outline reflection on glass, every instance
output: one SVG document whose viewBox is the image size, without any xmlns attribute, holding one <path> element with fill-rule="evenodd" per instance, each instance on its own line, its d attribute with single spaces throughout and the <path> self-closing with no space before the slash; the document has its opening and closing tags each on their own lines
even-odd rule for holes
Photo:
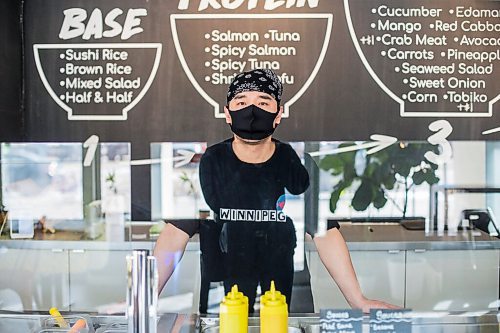
<svg viewBox="0 0 500 333">
<path fill-rule="evenodd" d="M 13 143 L 9 144 L 5 143 L 1 145 L 2 202 L 10 212 L 11 217 L 38 219 L 45 215 L 48 219 L 70 220 L 69 219 L 83 219 L 82 160 L 82 145 L 78 143 Z"/>
<path fill-rule="evenodd" d="M 130 147 L 130 143 L 100 143 L 101 153 L 100 159 L 101 167 L 101 175 L 100 179 L 101 197 L 103 204 L 103 211 L 106 211 L 106 203 L 117 200 L 121 201 L 122 209 L 124 211 L 126 220 L 130 220 L 131 212 L 131 184 Z"/>
<path fill-rule="evenodd" d="M 351 250 L 350 254 L 363 292 L 368 297 L 379 299 L 420 311 L 497 310 L 499 305 L 499 252 L 496 238 L 490 238 L 478 229 L 426 236 L 423 231 L 405 231 L 398 225 L 344 225 L 340 228 Z M 125 251 L 103 249 L 80 252 L 65 247 L 64 242 L 54 241 L 61 252 L 37 248 L 25 249 L 11 248 L 8 232 L 3 232 L 0 256 L 0 309 L 46 311 L 53 305 L 67 311 L 94 311 L 107 304 L 123 301 L 125 286 L 120 282 L 125 275 Z M 82 152 L 81 144 L 1 144 L 2 202 L 12 213 L 33 219 L 46 215 L 50 219 L 82 219 L 82 175 Z M 347 217 L 402 217 L 406 201 L 406 216 L 429 216 L 431 186 L 424 179 L 419 186 L 415 177 L 426 165 L 415 163 L 411 166 L 407 178 L 395 172 L 393 188 L 383 182 L 387 202 L 378 210 L 373 199 L 363 211 L 353 199 L 363 182 L 374 177 L 363 178 L 364 173 L 380 169 L 382 160 L 375 155 L 369 159 L 365 151 L 358 151 L 349 160 L 346 155 L 336 154 L 335 158 L 325 155 L 318 158 L 319 220 Z M 152 205 L 154 218 L 191 218 L 199 216 L 199 211 L 207 208 L 199 187 L 198 161 L 206 146 L 202 143 L 159 143 L 152 145 Z M 439 179 L 438 186 L 487 187 L 500 187 L 500 145 L 496 142 L 452 142 L 453 156 L 447 163 L 427 172 Z M 299 240 L 304 236 L 305 211 L 315 208 L 302 196 L 290 196 L 287 192 L 284 212 L 294 220 L 298 240 L 294 258 L 296 271 L 304 262 L 308 265 L 315 309 L 349 307 L 339 289 L 324 266 L 313 244 L 304 244 Z M 115 194 L 123 195 L 127 217 L 130 213 L 130 147 L 128 143 L 103 143 L 95 160 L 99 176 L 91 179 L 99 190 L 94 201 L 105 200 Z M 171 312 L 192 312 L 198 309 L 200 269 L 200 256 L 196 241 L 187 250 L 162 294 L 161 310 Z M 490 207 L 495 216 L 500 217 L 498 194 L 471 193 L 448 195 L 448 221 L 456 226 L 472 215 L 478 215 L 481 221 Z M 352 184 L 341 192 L 334 214 L 330 208 L 332 193 L 345 176 L 338 172 L 338 159 L 350 162 L 350 171 L 356 173 Z M 208 311 L 216 312 L 224 290 L 222 284 L 211 283 L 209 293 Z M 340 142 L 317 142 L 320 150 L 338 149 Z M 300 158 L 309 143 L 291 143 Z M 182 151 L 192 151 L 195 155 L 188 163 L 182 164 Z M 299 294 L 306 283 L 297 278 L 293 290 Z M 438 219 L 444 218 L 444 203 L 440 196 Z M 87 239 L 78 246 L 96 246 Z M 391 149 L 407 149 L 406 144 Z M 402 161 L 395 160 L 394 167 Z"/>
<path fill-rule="evenodd" d="M 198 218 L 201 211 L 207 211 L 209 208 L 202 196 L 199 178 L 199 161 L 206 148 L 206 143 L 192 142 L 184 143 L 153 143 L 151 146 L 153 160 L 159 160 L 159 163 L 153 164 L 152 169 L 152 215 L 153 219 L 166 218 Z"/>
<path fill-rule="evenodd" d="M 319 214 L 323 219 L 327 216 L 333 216 L 341 218 L 370 217 L 389 217 L 428 216 L 428 196 L 429 186 L 439 182 L 441 171 L 438 166 L 426 160 L 424 156 L 427 151 L 437 152 L 436 147 L 424 142 L 405 142 L 401 141 L 373 154 L 368 154 L 367 149 L 363 149 L 321 156 L 318 162 L 320 170 L 320 203 Z M 356 145 L 356 142 L 321 142 L 319 152 Z"/>
</svg>

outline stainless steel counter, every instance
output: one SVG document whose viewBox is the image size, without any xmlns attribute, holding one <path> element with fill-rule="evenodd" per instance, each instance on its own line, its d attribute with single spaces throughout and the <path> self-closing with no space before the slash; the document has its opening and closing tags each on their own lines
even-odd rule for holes
<svg viewBox="0 0 500 333">
<path fill-rule="evenodd" d="M 436 312 L 422 313 L 416 312 L 412 313 L 413 333 L 499 333 L 500 312 Z M 218 332 L 218 317 L 209 318 L 192 315 L 164 314 L 158 318 L 157 333 L 203 333 Z M 0 313 L 0 332 L 30 333 L 35 332 L 41 327 L 44 318 L 49 316 L 24 314 Z M 320 331 L 318 314 L 305 314 L 303 315 L 295 315 L 289 318 L 289 332 L 313 333 Z M 124 329 L 125 318 L 121 316 L 89 316 L 89 321 L 95 331 L 100 332 L 106 327 L 115 326 L 115 332 L 121 332 L 116 327 Z M 250 317 L 249 322 L 249 332 L 258 332 L 259 322 L 259 317 Z M 363 332 L 369 332 L 369 320 L 366 315 L 363 319 Z"/>
<path fill-rule="evenodd" d="M 27 314 L 11 313 L 0 311 L 0 332 L 27 333 L 46 332 L 46 329 L 52 327 L 51 323 L 47 323 L 47 319 L 52 320 L 51 315 Z M 71 318 L 83 318 L 87 323 L 87 327 L 84 331 L 89 333 L 112 332 L 118 333 L 126 331 L 127 324 L 125 316 L 92 316 L 87 314 L 77 313 L 62 313 L 63 318 L 71 325 Z M 177 321 L 182 323 L 187 322 L 184 317 L 176 314 L 168 313 L 158 316 L 157 327 L 158 332 L 173 332 Z M 58 327 L 53 330 L 62 333 L 66 331 Z M 52 330 L 48 330 L 47 332 L 53 332 Z"/>
<path fill-rule="evenodd" d="M 469 230 L 459 231 L 454 234 L 446 232 L 442 235 L 435 232 L 427 234 L 422 230 L 408 230 L 396 223 L 378 224 L 369 224 L 365 223 L 353 224 L 350 223 L 346 224 L 342 224 L 340 230 L 346 241 L 350 250 L 356 251 L 363 250 L 469 250 L 492 249 L 500 249 L 500 239 L 492 237 L 485 233 L 478 230 Z"/>
<path fill-rule="evenodd" d="M 422 313 L 416 312 L 412 314 L 412 333 L 499 333 L 499 328 L 500 314 L 496 312 L 459 312 L 455 313 L 443 312 L 436 312 Z M 313 333 L 320 332 L 320 324 L 318 314 L 305 314 L 296 316 L 289 317 L 289 332 Z M 218 319 L 209 318 L 209 320 L 201 318 L 201 324 L 199 330 L 202 333 L 208 333 L 219 332 L 218 327 Z M 249 318 L 249 332 L 259 332 L 259 317 Z M 363 318 L 362 329 L 364 333 L 370 332 L 369 325 L 369 319 L 366 314 Z M 183 329 L 174 332 L 193 332 L 186 324 Z"/>
<path fill-rule="evenodd" d="M 500 249 L 500 239 L 492 237 L 478 230 L 458 231 L 455 235 L 445 232 L 442 236 L 435 233 L 427 234 L 423 231 L 413 231 L 405 229 L 398 224 L 349 224 L 342 224 L 340 230 L 346 240 L 348 246 L 351 251 L 371 251 L 410 250 L 469 250 Z M 51 240 L 0 240 L 0 247 L 23 249 L 43 249 L 50 250 L 54 249 L 67 250 L 119 250 L 152 249 L 155 243 L 155 239 L 136 240 L 120 242 L 110 242 L 95 240 L 60 240 L 56 237 Z M 190 241 L 186 249 L 188 251 L 199 251 L 199 240 L 196 235 Z M 304 244 L 307 251 L 316 251 L 313 241 L 309 240 Z"/>
</svg>

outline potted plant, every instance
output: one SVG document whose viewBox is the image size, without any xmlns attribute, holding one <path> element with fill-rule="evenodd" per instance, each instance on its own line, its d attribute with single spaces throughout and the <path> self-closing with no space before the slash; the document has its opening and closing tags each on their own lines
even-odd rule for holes
<svg viewBox="0 0 500 333">
<path fill-rule="evenodd" d="M 125 241 L 125 199 L 122 195 L 118 193 L 116 174 L 113 171 L 108 173 L 105 180 L 107 184 L 108 188 L 111 193 L 107 194 L 103 201 L 103 211 L 105 215 L 106 239 L 108 241 Z"/>
<path fill-rule="evenodd" d="M 333 187 L 330 198 L 330 212 L 335 213 L 340 198 L 350 189 L 354 188 L 354 195 L 351 202 L 351 207 L 357 211 L 364 211 L 371 205 L 379 210 L 390 200 L 401 213 L 403 219 L 407 217 L 408 201 L 410 191 L 413 187 L 426 183 L 430 185 L 438 183 L 439 179 L 436 174 L 437 165 L 430 162 L 424 156 L 428 150 L 439 154 L 438 147 L 425 143 L 409 143 L 401 141 L 371 155 L 362 150 L 326 156 L 320 160 L 319 167 L 340 178 L 337 184 Z M 404 199 L 400 203 L 393 195 L 395 191 L 404 190 Z M 339 148 L 353 145 L 353 142 L 340 144 Z"/>
<path fill-rule="evenodd" d="M 6 208 L 0 200 L 0 235 L 1 235 L 6 223 L 7 223 L 8 213 L 8 212 L 6 209 Z"/>
<path fill-rule="evenodd" d="M 194 173 L 189 174 L 185 171 L 182 171 L 181 175 L 179 177 L 182 183 L 185 187 L 187 191 L 187 195 L 192 195 L 194 199 L 194 213 L 196 217 L 198 213 L 198 209 L 199 203 L 198 203 L 200 195 L 195 182 L 196 173 L 192 172 Z"/>
<path fill-rule="evenodd" d="M 6 209 L 6 208 L 0 200 L 0 225 L 5 219 L 6 221 L 6 219 L 8 212 Z"/>
<path fill-rule="evenodd" d="M 109 173 L 108 174 L 105 180 L 108 186 L 108 188 L 112 193 L 116 195 L 117 194 L 116 179 L 115 173 L 114 171 Z"/>
</svg>

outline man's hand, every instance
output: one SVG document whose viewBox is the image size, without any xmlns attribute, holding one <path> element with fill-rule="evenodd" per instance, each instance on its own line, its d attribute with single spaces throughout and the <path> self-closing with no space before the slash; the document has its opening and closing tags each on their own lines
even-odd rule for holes
<svg viewBox="0 0 500 333">
<path fill-rule="evenodd" d="M 401 307 L 394 305 L 381 301 L 376 300 L 372 300 L 365 298 L 364 299 L 359 306 L 356 307 L 360 308 L 363 312 L 364 313 L 369 313 L 371 308 L 372 309 L 401 309 Z"/>
</svg>

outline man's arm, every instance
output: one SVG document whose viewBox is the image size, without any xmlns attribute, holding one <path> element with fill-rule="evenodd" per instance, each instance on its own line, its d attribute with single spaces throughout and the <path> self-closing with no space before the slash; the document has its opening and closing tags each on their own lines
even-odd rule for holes
<svg viewBox="0 0 500 333">
<path fill-rule="evenodd" d="M 217 168 L 216 163 L 211 153 L 205 152 L 202 156 L 200 160 L 199 171 L 199 176 L 201 189 L 206 203 L 215 214 L 219 214 L 220 202 L 219 193 L 222 188 L 219 180 L 221 176 L 219 168 Z"/>
<path fill-rule="evenodd" d="M 363 295 L 353 267 L 349 252 L 345 241 L 338 228 L 334 228 L 327 231 L 326 235 L 322 236 L 318 236 L 314 238 L 314 242 L 318 251 L 321 260 L 331 276 L 336 282 L 347 301 L 352 308 L 358 308 L 363 310 L 367 314 L 371 308 L 399 308 L 384 302 L 368 299 Z"/>
<path fill-rule="evenodd" d="M 156 243 L 154 250 L 154 256 L 156 257 L 159 276 L 158 285 L 158 293 L 160 294 L 169 278 L 172 274 L 177 264 L 181 259 L 189 239 L 189 235 L 171 224 L 167 224 L 161 233 Z"/>
<path fill-rule="evenodd" d="M 287 151 L 288 157 L 286 161 L 283 161 L 282 165 L 286 168 L 280 171 L 280 177 L 282 177 L 286 188 L 291 194 L 296 195 L 303 194 L 309 186 L 309 175 L 306 169 L 302 164 L 300 159 L 296 153 L 291 146 L 287 145 L 284 147 Z"/>
</svg>

